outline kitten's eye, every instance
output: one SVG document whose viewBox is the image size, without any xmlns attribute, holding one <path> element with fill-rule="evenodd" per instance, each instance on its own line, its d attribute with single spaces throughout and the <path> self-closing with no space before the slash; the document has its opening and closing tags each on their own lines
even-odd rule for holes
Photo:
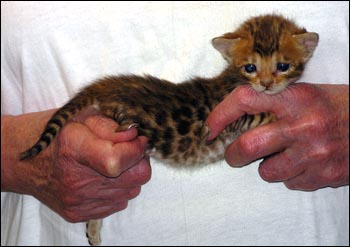
<svg viewBox="0 0 350 247">
<path fill-rule="evenodd" d="M 288 70 L 290 65 L 286 63 L 278 63 L 277 66 L 277 70 L 281 72 L 284 72 Z"/>
<path fill-rule="evenodd" d="M 250 73 L 252 73 L 256 71 L 256 66 L 253 64 L 248 64 L 244 66 L 244 68 L 245 72 Z"/>
</svg>

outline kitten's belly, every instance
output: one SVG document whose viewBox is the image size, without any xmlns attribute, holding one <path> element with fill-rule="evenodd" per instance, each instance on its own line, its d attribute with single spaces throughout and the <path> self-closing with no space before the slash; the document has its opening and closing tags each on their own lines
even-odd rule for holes
<svg viewBox="0 0 350 247">
<path fill-rule="evenodd" d="M 164 158 L 161 151 L 154 148 L 146 153 L 151 157 L 161 161 L 174 167 L 187 167 L 205 165 L 219 161 L 224 159 L 225 151 L 228 145 L 232 143 L 236 136 L 232 132 L 230 136 L 218 138 L 212 143 L 208 144 L 204 141 L 197 145 L 190 148 L 185 152 L 174 152 Z"/>
</svg>

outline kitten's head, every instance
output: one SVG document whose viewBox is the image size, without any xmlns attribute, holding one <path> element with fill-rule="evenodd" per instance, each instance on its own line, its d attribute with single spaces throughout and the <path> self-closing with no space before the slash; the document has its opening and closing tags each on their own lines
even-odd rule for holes
<svg viewBox="0 0 350 247">
<path fill-rule="evenodd" d="M 304 28 L 299 27 L 291 21 L 277 15 L 265 15 L 252 18 L 243 23 L 234 33 L 227 33 L 220 37 L 214 38 L 212 41 L 213 46 L 219 51 L 230 64 L 231 67 L 240 74 L 242 79 L 251 84 L 256 91 L 271 94 L 277 93 L 281 91 L 289 84 L 297 80 L 302 73 L 305 64 L 312 55 L 318 43 L 318 33 L 307 32 Z"/>
</svg>

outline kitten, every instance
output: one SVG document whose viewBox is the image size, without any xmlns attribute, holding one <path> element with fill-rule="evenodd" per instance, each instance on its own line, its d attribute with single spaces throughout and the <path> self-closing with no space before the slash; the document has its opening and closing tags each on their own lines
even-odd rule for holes
<svg viewBox="0 0 350 247">
<path fill-rule="evenodd" d="M 308 32 L 291 21 L 279 15 L 265 15 L 252 18 L 243 23 L 235 32 L 225 34 L 212 40 L 212 44 L 223 56 L 229 63 L 226 69 L 215 78 L 196 78 L 177 84 L 150 76 L 123 75 L 106 77 L 98 80 L 86 87 L 53 115 L 37 143 L 31 148 L 20 154 L 20 160 L 31 158 L 37 155 L 49 145 L 64 125 L 87 106 L 93 106 L 102 114 L 115 120 L 120 126 L 117 131 L 125 130 L 132 126 L 137 125 L 139 134 L 147 137 L 149 154 L 153 157 L 178 167 L 185 167 L 214 162 L 224 158 L 224 150 L 238 135 L 249 129 L 276 120 L 273 113 L 263 113 L 255 115 L 246 115 L 230 125 L 214 140 L 209 143 L 205 140 L 209 133 L 205 121 L 211 110 L 239 85 L 249 84 L 258 92 L 273 94 L 280 92 L 289 84 L 296 81 L 302 73 L 305 64 L 312 55 L 318 43 L 318 34 Z M 90 243 L 94 245 L 99 244 L 100 240 L 99 236 L 100 220 L 90 220 L 87 232 Z"/>
</svg>

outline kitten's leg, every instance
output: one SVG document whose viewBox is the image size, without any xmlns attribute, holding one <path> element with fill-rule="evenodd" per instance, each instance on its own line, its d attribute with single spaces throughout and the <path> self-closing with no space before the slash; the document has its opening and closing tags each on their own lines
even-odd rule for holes
<svg viewBox="0 0 350 247">
<path fill-rule="evenodd" d="M 101 241 L 100 236 L 100 230 L 102 223 L 102 219 L 98 219 L 100 220 L 89 220 L 86 225 L 86 234 L 88 238 L 89 244 L 93 246 L 99 245 Z"/>
<path fill-rule="evenodd" d="M 276 121 L 277 119 L 276 115 L 273 113 L 264 112 L 254 115 L 245 115 L 239 119 L 234 123 L 234 129 L 241 132 L 241 133 L 253 128 Z"/>
</svg>

